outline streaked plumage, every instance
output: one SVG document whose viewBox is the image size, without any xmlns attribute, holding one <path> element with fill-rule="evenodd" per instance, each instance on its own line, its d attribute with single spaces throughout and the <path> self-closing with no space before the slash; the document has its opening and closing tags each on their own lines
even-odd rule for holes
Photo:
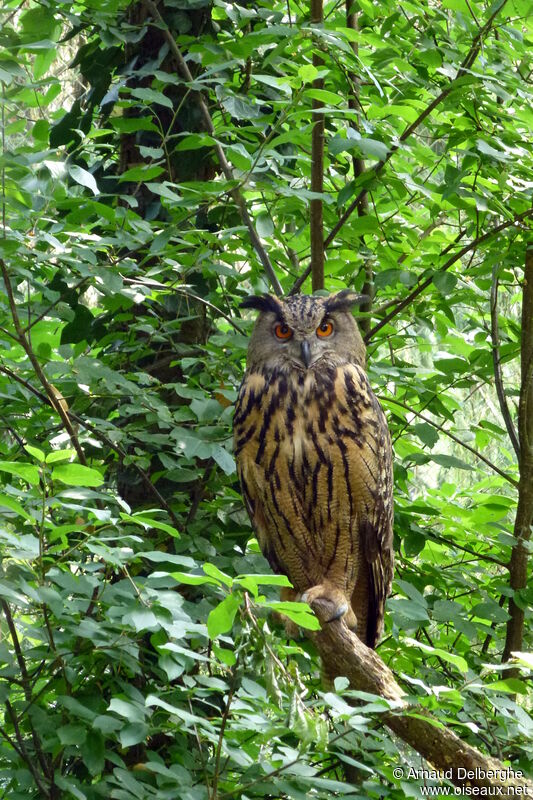
<svg viewBox="0 0 533 800">
<path fill-rule="evenodd" d="M 234 420 L 235 453 L 244 499 L 261 547 L 273 570 L 288 575 L 297 595 L 309 601 L 323 596 L 336 608 L 332 618 L 344 615 L 347 622 L 369 646 L 375 646 L 382 630 L 385 601 L 391 586 L 393 565 L 392 534 L 392 452 L 385 416 L 370 386 L 365 371 L 365 348 L 350 309 L 359 297 L 349 290 L 327 297 L 294 296 L 281 300 L 270 295 L 248 298 L 242 305 L 261 311 L 249 345 L 247 370 L 239 393 Z"/>
</svg>

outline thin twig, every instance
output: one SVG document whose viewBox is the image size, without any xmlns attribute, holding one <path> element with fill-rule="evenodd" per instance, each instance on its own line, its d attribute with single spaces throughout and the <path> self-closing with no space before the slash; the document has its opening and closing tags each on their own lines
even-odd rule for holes
<svg viewBox="0 0 533 800">
<path fill-rule="evenodd" d="M 151 494 L 156 498 L 160 505 L 167 513 L 177 529 L 181 526 L 177 517 L 167 502 L 142 468 L 134 461 L 130 464 L 140 476 L 144 484 Z M 69 409 L 68 414 L 70 419 L 92 433 L 107 446 L 124 459 L 128 454 L 117 444 L 113 442 L 94 425 L 80 417 Z M 25 387 L 44 403 L 51 405 L 49 398 L 33 386 L 27 381 L 8 368 L 0 365 L 0 371 L 7 375 Z"/>
<path fill-rule="evenodd" d="M 506 4 L 507 0 L 503 0 L 497 8 L 491 15 L 485 24 L 478 32 L 467 55 L 463 61 L 454 78 L 450 80 L 448 85 L 420 114 L 402 133 L 397 143 L 391 146 L 386 156 L 377 163 L 373 170 L 373 178 L 377 177 L 394 154 L 422 123 L 441 103 L 451 92 L 457 82 L 470 70 L 478 55 L 484 38 L 491 28 L 495 18 Z M 339 231 L 368 192 L 368 185 L 362 189 L 331 231 L 324 243 L 326 249 L 332 242 Z"/>
<path fill-rule="evenodd" d="M 404 403 L 389 396 L 381 396 L 382 402 L 390 402 L 405 409 L 443 433 L 455 442 L 470 452 L 516 488 L 518 488 L 518 482 L 502 470 L 488 459 L 481 453 L 460 439 L 442 426 L 423 414 Z"/>
<path fill-rule="evenodd" d="M 313 292 L 324 289 L 324 244 L 323 203 L 322 198 L 324 178 L 324 139 L 325 123 L 323 102 L 313 97 L 312 104 L 311 166 L 311 191 L 318 196 L 312 198 L 310 202 L 310 235 L 312 286 Z M 323 0 L 311 0 L 311 23 L 319 25 L 323 24 Z M 315 40 L 313 56 L 313 66 L 319 70 L 323 65 L 323 59 L 316 51 L 318 44 Z M 316 77 L 313 82 L 313 90 L 324 90 L 324 81 L 322 77 Z"/>
<path fill-rule="evenodd" d="M 40 775 L 35 765 L 35 761 L 26 749 L 23 737 L 15 714 L 11 703 L 6 698 L 5 703 L 6 709 L 13 725 L 17 742 L 24 761 L 28 769 L 31 773 L 37 787 L 41 794 L 42 798 L 51 798 L 50 792 L 43 783 Z"/>
<path fill-rule="evenodd" d="M 211 795 L 211 800 L 217 800 L 218 796 L 218 783 L 220 775 L 220 763 L 225 729 L 228 721 L 232 701 L 237 687 L 238 675 L 238 659 L 233 669 L 234 669 L 230 689 L 227 697 L 226 704 L 222 717 L 215 757 L 214 771 Z"/>
</svg>

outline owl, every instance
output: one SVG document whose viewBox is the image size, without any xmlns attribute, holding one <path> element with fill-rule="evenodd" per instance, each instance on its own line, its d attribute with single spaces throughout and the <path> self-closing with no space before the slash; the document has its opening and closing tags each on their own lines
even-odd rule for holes
<svg viewBox="0 0 533 800">
<path fill-rule="evenodd" d="M 287 575 L 294 589 L 284 592 L 283 599 L 326 600 L 332 610 L 330 620 L 342 618 L 367 646 L 375 647 L 383 628 L 385 600 L 389 594 L 393 571 L 392 449 L 385 415 L 370 386 L 365 369 L 365 347 L 351 310 L 362 298 L 348 289 L 329 296 L 294 296 L 281 299 L 270 295 L 245 298 L 242 307 L 260 311 L 249 343 L 246 372 L 240 388 L 234 418 L 234 446 L 238 473 L 245 503 L 262 551 L 275 572 Z"/>
</svg>

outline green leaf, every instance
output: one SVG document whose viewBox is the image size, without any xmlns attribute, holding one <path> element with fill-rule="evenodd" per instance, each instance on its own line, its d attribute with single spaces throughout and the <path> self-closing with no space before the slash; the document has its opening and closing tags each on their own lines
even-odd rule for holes
<svg viewBox="0 0 533 800">
<path fill-rule="evenodd" d="M 95 178 L 91 173 L 77 165 L 68 165 L 67 168 L 72 179 L 77 183 L 85 187 L 90 189 L 94 196 L 99 194 L 98 187 Z"/>
<path fill-rule="evenodd" d="M 132 702 L 123 698 L 117 697 L 113 697 L 110 701 L 107 710 L 115 713 L 131 722 L 144 722 L 146 715 L 143 708 L 137 703 Z"/>
<path fill-rule="evenodd" d="M 0 494 L 0 508 L 7 508 L 15 512 L 26 519 L 32 521 L 36 520 L 20 503 L 10 496 L 5 494 Z"/>
<path fill-rule="evenodd" d="M 24 448 L 28 453 L 41 463 L 45 461 L 45 455 L 43 451 L 38 448 L 34 447 L 30 445 L 25 445 Z"/>
<path fill-rule="evenodd" d="M 200 149 L 207 147 L 211 147 L 217 142 L 214 138 L 206 134 L 186 134 L 184 137 L 180 139 L 174 149 L 174 152 L 193 150 Z"/>
<path fill-rule="evenodd" d="M 147 724 L 141 723 L 134 723 L 123 727 L 119 732 L 119 740 L 122 747 L 125 748 L 133 747 L 135 745 L 140 744 L 146 740 L 150 732 L 150 728 Z"/>
<path fill-rule="evenodd" d="M 225 474 L 230 475 L 235 473 L 236 467 L 234 458 L 223 446 L 214 444 L 212 447 L 211 452 L 212 457 Z"/>
<path fill-rule="evenodd" d="M 230 576 L 220 570 L 216 565 L 209 563 L 204 563 L 203 568 L 205 574 L 216 579 L 219 583 L 226 585 L 228 588 L 232 586 L 233 580 Z"/>
<path fill-rule="evenodd" d="M 153 165 L 155 166 L 150 166 L 134 167 L 122 173 L 119 178 L 120 182 L 147 182 L 152 180 L 162 174 L 164 171 L 164 167 Z"/>
<path fill-rule="evenodd" d="M 47 464 L 51 464 L 70 459 L 76 455 L 76 451 L 72 448 L 62 450 L 56 450 L 51 452 L 47 454 L 45 460 Z"/>
<path fill-rule="evenodd" d="M 523 681 L 517 678 L 508 678 L 508 679 L 496 681 L 488 684 L 483 684 L 484 689 L 502 692 L 506 693 L 526 695 L 528 694 L 528 687 Z"/>
<path fill-rule="evenodd" d="M 310 83 L 315 80 L 319 73 L 318 69 L 314 66 L 310 64 L 306 64 L 298 68 L 298 74 L 304 83 Z"/>
<path fill-rule="evenodd" d="M 135 88 L 131 90 L 131 96 L 141 100 L 145 103 L 149 104 L 154 103 L 168 108 L 172 110 L 173 106 L 172 100 L 161 92 L 150 88 Z"/>
<path fill-rule="evenodd" d="M 437 289 L 445 296 L 452 294 L 457 284 L 457 277 L 448 271 L 443 271 L 434 273 L 432 280 Z"/>
<path fill-rule="evenodd" d="M 262 213 L 257 216 L 256 221 L 256 228 L 259 235 L 264 238 L 272 236 L 274 231 L 274 227 L 272 219 L 270 215 L 266 213 Z"/>
<path fill-rule="evenodd" d="M 462 460 L 454 456 L 443 454 L 431 454 L 431 460 L 443 467 L 450 468 L 454 468 L 462 470 L 471 470 L 474 468 Z"/>
<path fill-rule="evenodd" d="M 232 629 L 236 613 L 239 608 L 242 600 L 238 594 L 229 594 L 222 602 L 209 613 L 207 621 L 207 627 L 210 638 L 215 639 L 220 635 L 228 632 Z"/>
<path fill-rule="evenodd" d="M 93 777 L 101 773 L 104 768 L 105 762 L 105 744 L 102 735 L 97 731 L 93 730 L 89 730 L 84 743 L 81 747 L 81 753 L 84 765 Z"/>
<path fill-rule="evenodd" d="M 423 651 L 426 655 L 426 657 L 433 656 L 437 657 L 444 661 L 450 663 L 457 668 L 460 672 L 465 673 L 468 671 L 468 663 L 463 657 L 442 649 L 433 647 L 417 640 L 406 637 L 403 641 L 409 645 Z"/>
<path fill-rule="evenodd" d="M 39 469 L 34 465 L 19 463 L 21 462 L 11 462 L 2 460 L 0 463 L 0 471 L 4 471 L 21 478 L 32 485 L 36 485 L 39 483 L 40 477 Z"/>
<path fill-rule="evenodd" d="M 287 601 L 264 601 L 260 604 L 286 616 L 299 626 L 311 630 L 320 630 L 320 624 L 318 619 L 306 603 Z"/>
<path fill-rule="evenodd" d="M 153 528 L 164 531 L 174 538 L 179 539 L 181 534 L 173 527 L 169 524 L 154 518 L 147 512 L 138 512 L 132 515 L 121 511 L 120 515 L 121 519 L 134 523 L 141 526 L 146 530 Z"/>
<path fill-rule="evenodd" d="M 209 576 L 198 575 L 180 572 L 173 572 L 169 575 L 180 583 L 188 585 L 198 585 L 207 584 L 220 585 L 219 581 Z"/>
<path fill-rule="evenodd" d="M 57 731 L 58 737 L 62 745 L 80 745 L 85 742 L 87 735 L 87 728 L 84 726 L 71 724 L 73 725 L 65 725 L 60 727 Z"/>
<path fill-rule="evenodd" d="M 122 618 L 123 623 L 126 625 L 131 625 L 137 632 L 141 631 L 159 628 L 159 623 L 157 617 L 149 608 L 139 608 L 126 613 Z"/>
<path fill-rule="evenodd" d="M 429 447 L 432 448 L 436 444 L 439 439 L 439 433 L 437 429 L 428 423 L 417 423 L 411 427 L 420 440 Z"/>
<path fill-rule="evenodd" d="M 104 481 L 103 477 L 97 470 L 78 464 L 70 463 L 68 464 L 60 464 L 54 467 L 52 471 L 52 479 L 61 481 L 61 482 L 71 486 L 90 487 L 96 487 L 102 485 Z"/>
</svg>

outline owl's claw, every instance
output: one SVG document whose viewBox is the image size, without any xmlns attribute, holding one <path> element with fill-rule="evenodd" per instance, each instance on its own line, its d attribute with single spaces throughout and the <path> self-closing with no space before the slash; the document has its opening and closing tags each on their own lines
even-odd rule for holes
<svg viewBox="0 0 533 800">
<path fill-rule="evenodd" d="M 340 590 L 328 583 L 324 583 L 307 589 L 301 596 L 301 600 L 311 605 L 316 601 L 318 601 L 325 613 L 325 606 L 329 607 L 333 606 L 333 612 L 323 621 L 329 623 L 342 618 L 348 627 L 353 630 L 356 628 L 357 622 L 355 615 L 344 593 Z"/>
</svg>

